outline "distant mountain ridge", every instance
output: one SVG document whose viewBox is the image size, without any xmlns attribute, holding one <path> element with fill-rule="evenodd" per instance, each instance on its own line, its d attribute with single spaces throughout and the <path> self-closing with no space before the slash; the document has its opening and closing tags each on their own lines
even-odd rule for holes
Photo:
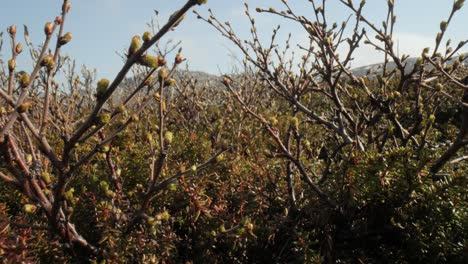
<svg viewBox="0 0 468 264">
<path fill-rule="evenodd" d="M 190 79 L 196 82 L 196 86 L 206 86 L 211 88 L 218 87 L 221 80 L 221 75 L 213 74 L 201 71 L 193 71 L 185 69 L 186 70 L 179 70 L 174 72 L 174 78 L 178 80 L 184 79 L 185 81 Z M 351 72 L 357 76 L 374 75 L 383 69 L 383 63 L 375 63 L 351 69 Z M 414 57 L 411 57 L 405 60 L 406 66 L 406 70 L 410 71 L 414 66 L 418 58 Z M 134 79 L 134 77 L 130 77 L 124 80 L 124 86 L 130 85 Z M 392 70 L 396 68 L 396 64 L 391 61 L 387 65 L 387 70 Z M 467 57 L 464 61 L 463 64 L 468 67 L 468 52 L 463 54 Z M 460 57 L 456 56 L 448 63 L 450 64 Z"/>
<path fill-rule="evenodd" d="M 377 72 L 382 69 L 383 65 L 383 63 L 375 63 L 377 64 L 372 64 L 355 68 L 351 69 L 352 73 L 358 76 L 362 76 L 372 74 Z M 406 66 L 406 70 L 409 71 L 413 68 L 418 58 L 416 57 L 411 57 L 405 60 Z M 396 68 L 396 64 L 392 61 L 390 61 L 387 65 L 387 69 L 391 71 L 392 70 Z M 459 56 L 455 56 L 452 60 L 447 63 L 451 64 L 456 60 L 460 57 Z M 468 66 L 468 59 L 465 59 L 463 63 L 466 66 Z M 464 53 L 465 58 L 467 58 L 468 57 L 468 53 Z"/>
</svg>

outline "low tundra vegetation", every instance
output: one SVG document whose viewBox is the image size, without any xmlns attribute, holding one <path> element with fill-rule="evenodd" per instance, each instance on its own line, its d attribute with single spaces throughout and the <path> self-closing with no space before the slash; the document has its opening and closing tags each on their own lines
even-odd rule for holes
<svg viewBox="0 0 468 264">
<path fill-rule="evenodd" d="M 397 54 L 393 33 L 396 20 L 393 0 L 381 2 L 389 11 L 383 23 L 369 20 L 363 12 L 365 1 L 338 0 L 351 14 L 341 25 L 327 23 L 326 1 L 310 1 L 310 14 L 306 17 L 283 1 L 283 10 L 259 7 L 253 11 L 246 3 L 246 18 L 250 23 L 251 39 L 241 39 L 232 25 L 204 8 L 207 1 L 189 0 L 161 27 L 130 37 L 128 50 L 124 51 L 122 68 L 114 78 L 96 80 L 96 73 L 86 68 L 78 69 L 70 57 L 62 55 L 62 50 L 74 43 L 72 33 L 66 31 L 67 13 L 72 12 L 70 0 L 64 0 L 60 13 L 53 22 L 45 22 L 43 44 L 35 46 L 25 31 L 25 43 L 19 40 L 20 30 L 14 25 L 9 26 L 4 37 L 10 41 L 11 50 L 2 50 L 0 80 L 0 260 L 8 262 L 72 263 L 77 262 L 110 263 L 414 263 L 467 263 L 468 199 L 466 190 L 468 165 L 468 73 L 465 56 L 460 52 L 468 41 L 452 44 L 446 33 L 452 19 L 463 6 L 464 0 L 457 0 L 447 7 L 448 17 L 441 24 L 433 47 L 422 50 L 419 58 Z M 183 26 L 183 17 L 195 6 L 199 6 L 198 18 L 234 44 L 244 56 L 241 71 L 203 81 L 182 67 L 186 59 L 180 46 L 162 45 L 165 33 Z M 309 36 L 309 42 L 297 46 L 276 43 L 280 28 L 272 30 L 270 43 L 263 43 L 259 38 L 254 16 L 274 16 L 297 23 Z M 370 45 L 384 54 L 383 64 L 364 75 L 355 73 L 349 66 L 359 45 Z M 17 64 L 17 58 L 29 52 L 34 68 Z"/>
</svg>

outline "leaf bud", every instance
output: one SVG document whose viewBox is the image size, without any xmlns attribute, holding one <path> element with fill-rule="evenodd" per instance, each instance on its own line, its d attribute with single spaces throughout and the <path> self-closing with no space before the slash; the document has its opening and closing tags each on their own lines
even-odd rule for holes
<svg viewBox="0 0 468 264">
<path fill-rule="evenodd" d="M 160 55 L 159 57 L 158 55 L 158 65 L 160 66 L 164 66 L 168 63 L 167 62 L 164 57 Z"/>
<path fill-rule="evenodd" d="M 222 82 L 225 86 L 229 86 L 230 85 L 232 81 L 229 77 L 225 76 L 224 77 Z"/>
<path fill-rule="evenodd" d="M 50 184 L 52 182 L 51 177 L 51 175 L 47 172 L 46 171 L 41 174 L 42 178 L 46 184 Z"/>
<path fill-rule="evenodd" d="M 16 66 L 16 60 L 12 59 L 11 58 L 8 62 L 8 68 L 10 72 L 13 72 L 15 70 Z"/>
<path fill-rule="evenodd" d="M 139 116 L 137 114 L 133 114 L 131 117 L 131 121 L 134 122 L 138 122 L 139 120 Z"/>
<path fill-rule="evenodd" d="M 160 80 L 160 81 L 165 80 L 168 76 L 167 70 L 164 68 L 163 67 L 160 71 L 159 69 L 158 76 Z"/>
<path fill-rule="evenodd" d="M 175 58 L 175 63 L 178 64 L 182 63 L 183 62 L 183 58 L 181 53 L 178 53 Z"/>
<path fill-rule="evenodd" d="M 106 92 L 109 86 L 109 82 L 110 83 L 108 79 L 101 79 L 97 84 L 97 90 L 96 88 L 97 93 L 97 97 L 99 98 L 103 96 Z"/>
<path fill-rule="evenodd" d="M 121 103 L 118 107 L 116 112 L 119 113 L 124 113 L 126 109 L 125 105 L 122 104 Z"/>
<path fill-rule="evenodd" d="M 141 40 L 139 36 L 135 35 L 134 37 L 133 35 L 131 42 L 128 52 L 128 56 L 129 56 L 133 55 L 136 51 L 140 49 L 141 45 Z"/>
<path fill-rule="evenodd" d="M 220 162 L 224 161 L 224 154 L 221 154 L 217 156 L 216 159 L 217 162 Z"/>
<path fill-rule="evenodd" d="M 157 215 L 156 214 L 156 219 L 158 220 L 165 221 L 169 220 L 170 216 L 169 212 L 165 211 L 161 213 Z"/>
<path fill-rule="evenodd" d="M 18 43 L 15 48 L 15 52 L 16 54 L 20 54 L 23 50 L 23 45 L 20 43 Z"/>
<path fill-rule="evenodd" d="M 17 108 L 17 112 L 21 114 L 22 113 L 27 112 L 30 108 L 32 104 L 32 101 L 28 101 L 26 102 L 25 102 L 19 106 Z"/>
<path fill-rule="evenodd" d="M 66 33 L 66 34 L 60 37 L 59 41 L 59 45 L 64 45 L 70 42 L 72 38 L 72 34 L 69 32 Z"/>
<path fill-rule="evenodd" d="M 154 56 L 146 55 L 145 55 L 141 57 L 140 61 L 142 65 L 152 68 L 157 68 L 159 66 L 158 62 L 158 58 Z"/>
<path fill-rule="evenodd" d="M 142 36 L 143 41 L 145 42 L 149 42 L 151 40 L 152 36 L 150 32 L 146 31 Z"/>
<path fill-rule="evenodd" d="M 12 26 L 8 27 L 8 30 L 7 30 L 11 37 L 14 37 L 16 35 L 17 29 L 16 25 L 10 25 Z"/>
<path fill-rule="evenodd" d="M 49 36 L 52 35 L 54 28 L 54 24 L 51 22 L 47 22 L 44 27 L 44 33 L 47 35 L 45 36 Z"/>
<path fill-rule="evenodd" d="M 172 86 L 176 84 L 176 80 L 172 78 L 169 79 L 164 82 L 165 86 Z"/>
<path fill-rule="evenodd" d="M 99 116 L 99 123 L 103 125 L 107 124 L 109 123 L 111 119 L 111 115 L 108 113 L 101 113 Z"/>
<path fill-rule="evenodd" d="M 441 31 L 445 31 L 447 29 L 448 23 L 447 21 L 444 21 L 440 22 L 440 29 Z"/>
<path fill-rule="evenodd" d="M 63 21 L 63 18 L 61 16 L 57 16 L 55 19 L 54 23 L 57 25 L 61 25 Z"/>
<path fill-rule="evenodd" d="M 170 145 L 171 144 L 172 144 L 174 136 L 172 132 L 168 131 L 166 131 L 164 135 L 164 141 L 165 143 Z"/>
<path fill-rule="evenodd" d="M 71 8 L 71 4 L 70 2 L 66 2 L 62 8 L 64 9 L 62 10 L 66 12 L 64 13 L 68 13 L 69 12 Z"/>
<path fill-rule="evenodd" d="M 37 208 L 35 205 L 31 204 L 25 204 L 23 207 L 23 211 L 27 213 L 32 214 L 36 212 Z"/>
<path fill-rule="evenodd" d="M 464 1 L 466 0 L 457 0 L 454 4 L 453 10 L 454 9 L 456 11 L 460 10 L 463 6 L 464 5 Z"/>
<path fill-rule="evenodd" d="M 53 69 L 53 68 L 55 65 L 55 63 L 52 55 L 46 55 L 41 61 L 40 65 L 47 68 L 49 70 Z"/>
</svg>

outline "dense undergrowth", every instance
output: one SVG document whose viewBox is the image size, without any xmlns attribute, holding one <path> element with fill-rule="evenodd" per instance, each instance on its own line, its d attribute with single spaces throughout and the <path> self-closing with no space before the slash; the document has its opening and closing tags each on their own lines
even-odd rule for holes
<svg viewBox="0 0 468 264">
<path fill-rule="evenodd" d="M 390 37 L 381 37 L 394 22 L 388 23 L 383 30 L 374 29 L 378 42 L 365 42 L 380 47 L 397 65 L 392 69 L 379 69 L 367 76 L 354 76 L 347 67 L 347 59 L 338 60 L 335 52 L 342 43 L 336 27 L 322 23 L 325 12 L 314 5 L 316 18 L 304 19 L 286 7 L 286 12 L 269 9 L 256 11 L 288 16 L 311 32 L 311 47 L 299 63 L 300 69 L 297 73 L 273 45 L 264 47 L 255 37 L 256 28 L 251 15 L 253 38 L 251 42 L 239 41 L 229 26 L 221 23 L 213 16 L 206 20 L 241 49 L 246 57 L 243 72 L 201 84 L 192 75 L 177 68 L 183 61 L 181 53 L 161 55 L 156 34 L 134 36 L 124 64 L 132 68 L 133 79 L 95 80 L 91 71 L 76 72 L 71 60 L 57 54 L 52 63 L 45 61 L 46 53 L 35 58 L 41 67 L 31 81 L 12 67 L 1 71 L 0 155 L 0 260 L 7 262 L 71 263 L 91 261 L 102 263 L 466 263 L 468 230 L 467 164 L 468 100 L 465 58 L 456 56 L 448 43 L 444 53 L 425 51 L 409 71 L 404 58 L 395 57 Z M 351 48 L 362 42 L 366 35 L 358 30 L 347 39 Z M 359 15 L 362 7 L 343 0 L 346 6 Z M 159 33 L 169 29 L 179 22 L 175 16 Z M 57 47 L 67 44 L 64 40 L 60 29 Z M 70 8 L 66 0 L 62 12 L 63 19 Z M 63 71 L 63 84 L 53 81 Z M 456 12 L 461 1 L 455 1 L 451 16 Z M 207 1 L 188 1 L 189 7 Z M 11 26 L 8 31 L 14 43 L 15 35 Z M 393 1 L 388 2 L 389 13 L 393 13 Z M 61 27 L 65 21 L 55 21 L 55 27 Z M 26 91 L 27 102 L 19 95 Z"/>
</svg>

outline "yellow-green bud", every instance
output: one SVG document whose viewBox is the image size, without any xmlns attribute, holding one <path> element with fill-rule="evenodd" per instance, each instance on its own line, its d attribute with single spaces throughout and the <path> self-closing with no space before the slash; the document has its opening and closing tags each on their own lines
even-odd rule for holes
<svg viewBox="0 0 468 264">
<path fill-rule="evenodd" d="M 170 185 L 169 183 L 169 188 L 167 188 L 171 191 L 176 191 L 177 189 L 177 184 L 173 183 L 171 183 Z"/>
<path fill-rule="evenodd" d="M 423 57 L 427 55 L 430 49 L 431 48 L 427 47 L 423 49 L 422 53 Z"/>
<path fill-rule="evenodd" d="M 224 225 L 221 225 L 219 228 L 220 232 L 222 232 L 222 233 L 226 232 L 226 229 Z"/>
<path fill-rule="evenodd" d="M 100 185 L 100 187 L 104 190 L 108 190 L 109 186 L 109 184 L 105 181 L 101 181 L 99 185 Z"/>
<path fill-rule="evenodd" d="M 145 132 L 145 137 L 148 142 L 151 142 L 153 140 L 153 136 L 150 132 L 146 131 L 148 132 Z"/>
<path fill-rule="evenodd" d="M 60 45 L 64 45 L 70 42 L 72 38 L 72 34 L 69 32 L 66 33 L 66 34 L 61 37 L 60 36 L 59 43 Z"/>
<path fill-rule="evenodd" d="M 15 70 L 16 66 L 16 61 L 14 59 L 10 59 L 8 62 L 8 67 L 10 72 L 13 72 Z"/>
<path fill-rule="evenodd" d="M 224 154 L 221 154 L 217 156 L 216 159 L 217 162 L 220 162 L 224 161 Z"/>
<path fill-rule="evenodd" d="M 144 42 L 147 42 L 151 40 L 152 36 L 150 32 L 146 31 L 143 35 L 142 38 Z"/>
<path fill-rule="evenodd" d="M 431 123 L 435 121 L 436 118 L 434 114 L 432 114 L 429 116 L 429 120 Z"/>
<path fill-rule="evenodd" d="M 175 58 L 175 64 L 179 64 L 183 62 L 183 58 L 181 53 L 178 53 Z"/>
<path fill-rule="evenodd" d="M 146 55 L 145 55 L 141 57 L 141 64 L 148 67 L 153 68 L 157 68 L 159 66 L 158 62 L 158 58 L 154 56 Z"/>
<path fill-rule="evenodd" d="M 126 108 L 125 109 L 125 105 L 121 104 L 122 105 L 119 105 L 117 109 L 117 113 L 121 113 L 125 112 Z"/>
<path fill-rule="evenodd" d="M 165 86 L 172 86 L 176 84 L 176 80 L 172 78 L 169 79 L 164 82 Z"/>
<path fill-rule="evenodd" d="M 299 127 L 299 121 L 297 117 L 292 117 L 291 120 L 291 124 L 293 127 L 293 128 L 297 130 Z"/>
<path fill-rule="evenodd" d="M 131 43 L 129 48 L 128 53 L 129 56 L 133 55 L 136 51 L 140 49 L 141 45 L 141 40 L 139 36 L 136 35 L 132 37 Z"/>
<path fill-rule="evenodd" d="M 29 164 L 32 162 L 33 158 L 34 157 L 30 154 L 27 154 L 25 157 L 26 162 Z"/>
<path fill-rule="evenodd" d="M 464 4 L 464 0 L 457 0 L 454 4 L 454 10 L 456 10 L 456 11 L 461 9 L 462 8 Z"/>
<path fill-rule="evenodd" d="M 160 81 L 165 80 L 168 76 L 167 70 L 165 68 L 161 68 L 163 69 L 159 70 L 158 74 Z"/>
<path fill-rule="evenodd" d="M 448 23 L 447 21 L 441 21 L 440 24 L 440 29 L 441 31 L 445 31 L 447 29 Z"/>
<path fill-rule="evenodd" d="M 64 195 L 64 196 L 67 200 L 71 200 L 73 199 L 74 191 L 75 191 L 74 188 L 70 188 Z"/>
<path fill-rule="evenodd" d="M 152 226 L 156 224 L 156 219 L 153 217 L 148 217 L 147 219 L 147 223 Z"/>
<path fill-rule="evenodd" d="M 193 173 L 197 171 L 197 166 L 196 165 L 192 165 L 190 168 L 191 172 L 193 172 Z"/>
<path fill-rule="evenodd" d="M 329 45 L 330 46 L 334 45 L 333 44 L 333 40 L 329 37 L 325 37 L 324 40 L 325 44 Z M 380 37 L 378 34 L 376 37 Z"/>
<path fill-rule="evenodd" d="M 26 102 L 25 102 L 19 106 L 17 108 L 17 112 L 21 114 L 22 113 L 27 112 L 30 108 L 32 104 L 32 101 L 28 101 Z"/>
<path fill-rule="evenodd" d="M 103 96 L 106 92 L 109 86 L 109 82 L 110 83 L 108 79 L 101 79 L 97 84 L 97 90 L 96 88 L 97 93 L 97 97 L 99 98 Z"/>
<path fill-rule="evenodd" d="M 41 61 L 41 66 L 45 67 L 50 70 L 54 67 L 55 63 L 52 55 L 46 55 Z"/>
<path fill-rule="evenodd" d="M 108 153 L 110 150 L 110 146 L 106 145 L 104 147 L 103 145 L 100 149 L 100 152 L 103 153 Z"/>
<path fill-rule="evenodd" d="M 106 196 L 109 198 L 113 198 L 115 195 L 115 193 L 111 190 L 106 190 Z"/>
<path fill-rule="evenodd" d="M 23 50 L 23 45 L 20 43 L 18 43 L 15 48 L 15 50 L 16 54 L 20 54 Z"/>
<path fill-rule="evenodd" d="M 52 180 L 51 181 L 51 177 L 49 173 L 45 171 L 46 172 L 43 172 L 41 176 L 42 176 L 42 178 L 46 184 L 50 184 Z"/>
<path fill-rule="evenodd" d="M 166 211 L 165 211 L 161 213 L 157 215 L 156 214 L 156 219 L 159 220 L 165 221 L 169 220 L 170 216 L 170 214 Z"/>
<path fill-rule="evenodd" d="M 272 126 L 276 126 L 278 123 L 278 121 L 276 117 L 270 117 L 269 119 L 270 123 Z"/>
<path fill-rule="evenodd" d="M 131 121 L 134 122 L 138 122 L 139 120 L 139 116 L 137 114 L 133 114 L 131 117 Z"/>
<path fill-rule="evenodd" d="M 31 204 L 25 204 L 23 207 L 23 211 L 27 213 L 30 213 L 31 214 L 36 212 L 37 208 L 35 205 Z"/>
<path fill-rule="evenodd" d="M 111 119 L 111 115 L 108 113 L 101 113 L 99 116 L 99 123 L 103 125 L 107 124 L 109 123 Z"/>
<path fill-rule="evenodd" d="M 168 131 L 166 131 L 164 135 L 164 141 L 165 143 L 170 145 L 171 144 L 172 144 L 174 136 L 172 132 Z"/>
<path fill-rule="evenodd" d="M 154 97 L 155 101 L 160 101 L 160 94 L 156 92 L 156 93 L 153 94 L 153 99 Z"/>
</svg>

